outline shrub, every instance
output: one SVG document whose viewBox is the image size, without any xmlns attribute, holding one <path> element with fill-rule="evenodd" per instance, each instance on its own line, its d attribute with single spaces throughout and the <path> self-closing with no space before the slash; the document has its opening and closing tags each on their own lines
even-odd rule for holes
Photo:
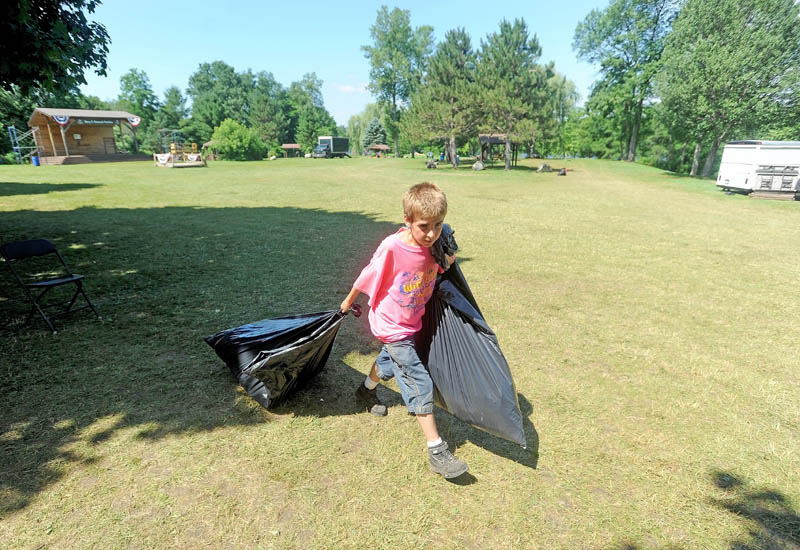
<svg viewBox="0 0 800 550">
<path fill-rule="evenodd" d="M 259 160 L 265 157 L 267 147 L 255 130 L 246 127 L 240 123 L 230 119 L 226 119 L 214 130 L 212 138 L 215 150 L 226 160 Z"/>
</svg>

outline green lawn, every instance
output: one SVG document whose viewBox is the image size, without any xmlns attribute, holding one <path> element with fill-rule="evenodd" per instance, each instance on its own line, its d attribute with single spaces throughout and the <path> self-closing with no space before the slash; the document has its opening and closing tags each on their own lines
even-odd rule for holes
<svg viewBox="0 0 800 550">
<path fill-rule="evenodd" d="M 603 161 L 552 161 L 569 169 L 568 177 L 536 173 L 529 163 L 514 171 L 426 170 L 420 159 L 294 159 L 248 163 L 212 163 L 207 169 L 169 170 L 142 163 L 50 167 L 0 166 L 0 229 L 3 241 L 47 236 L 63 251 L 104 316 L 100 322 L 84 311 L 60 322 L 55 337 L 39 322 L 21 330 L 17 321 L 26 308 L 4 265 L 0 273 L 0 547 L 18 549 L 337 548 L 570 549 L 800 549 L 800 302 L 795 295 L 800 273 L 800 203 L 750 199 L 717 191 L 712 181 L 678 177 L 645 166 Z M 528 451 L 479 431 L 437 409 L 440 431 L 470 466 L 470 475 L 453 484 L 429 473 L 418 423 L 406 415 L 394 382 L 378 391 L 391 405 L 387 419 L 361 413 L 351 397 L 378 351 L 364 319 L 345 319 L 328 365 L 308 389 L 267 413 L 243 393 L 202 337 L 217 331 L 262 318 L 336 308 L 379 241 L 402 222 L 401 193 L 424 179 L 440 184 L 448 196 L 463 271 L 512 368 L 525 420 Z"/>
</svg>

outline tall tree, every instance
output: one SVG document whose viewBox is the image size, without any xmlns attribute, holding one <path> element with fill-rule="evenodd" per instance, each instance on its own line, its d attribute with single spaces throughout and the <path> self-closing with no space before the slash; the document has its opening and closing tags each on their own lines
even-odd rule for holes
<svg viewBox="0 0 800 550">
<path fill-rule="evenodd" d="M 624 158 L 629 161 L 635 160 L 644 104 L 652 96 L 653 78 L 657 70 L 665 39 L 677 9 L 677 0 L 612 0 L 605 10 L 593 10 L 576 28 L 573 44 L 580 58 L 593 63 L 599 63 L 604 84 L 600 89 L 607 93 L 602 96 L 615 103 L 615 112 L 620 122 L 621 139 L 625 144 Z"/>
<path fill-rule="evenodd" d="M 288 133 L 295 142 L 299 143 L 298 136 L 301 114 L 310 106 L 320 108 L 324 108 L 323 96 L 321 90 L 323 82 L 314 72 L 303 75 L 302 79 L 291 83 L 287 92 L 289 125 Z"/>
<path fill-rule="evenodd" d="M 484 42 L 482 39 L 477 72 L 482 91 L 480 102 L 485 118 L 483 125 L 486 130 L 506 134 L 505 153 L 505 170 L 511 170 L 511 143 L 513 139 L 532 132 L 534 125 L 534 109 L 544 106 L 533 105 L 537 87 L 546 85 L 541 79 L 541 73 L 536 70 L 536 62 L 541 54 L 541 49 L 536 36 L 529 36 L 527 25 L 523 19 L 515 19 L 514 23 L 504 20 L 500 23 L 500 32 L 489 34 Z"/>
<path fill-rule="evenodd" d="M 268 72 L 260 72 L 256 75 L 255 83 L 250 95 L 249 104 L 248 121 L 267 145 L 270 151 L 278 151 L 281 145 L 287 141 L 290 125 L 289 105 L 287 92 L 281 84 L 277 82 L 272 74 Z"/>
<path fill-rule="evenodd" d="M 323 107 L 319 107 L 312 104 L 307 104 L 302 109 L 299 116 L 297 134 L 296 139 L 302 151 L 311 151 L 317 144 L 319 135 L 330 135 L 334 134 L 336 127 L 335 121 L 327 111 Z"/>
<path fill-rule="evenodd" d="M 568 121 L 574 114 L 579 97 L 574 83 L 572 82 L 563 75 L 556 72 L 547 80 L 549 89 L 550 109 L 553 135 L 552 136 L 554 142 L 551 147 L 553 151 L 561 155 L 566 155 L 568 151 L 566 144 L 565 133 L 565 128 Z"/>
<path fill-rule="evenodd" d="M 704 143 L 710 147 L 702 173 L 704 177 L 711 174 L 719 147 L 723 140 L 764 124 L 768 118 L 780 113 L 796 117 L 798 107 L 798 68 L 800 64 L 800 35 L 797 31 L 800 6 L 792 0 L 687 0 L 675 22 L 664 53 L 663 71 L 659 78 L 659 90 L 666 109 L 681 115 L 683 125 L 694 129 L 696 158 Z M 697 157 L 692 173 L 696 173 Z"/>
<path fill-rule="evenodd" d="M 382 111 L 380 106 L 376 103 L 368 103 L 362 112 L 350 117 L 346 131 L 349 141 L 355 152 L 360 152 L 362 148 L 362 142 L 369 122 L 374 118 L 380 117 Z"/>
<path fill-rule="evenodd" d="M 291 83 L 288 92 L 288 99 L 290 123 L 290 131 L 296 143 L 300 145 L 302 150 L 309 151 L 317 144 L 318 135 L 333 134 L 336 129 L 335 121 L 325 108 L 321 89 L 323 82 L 314 72 L 304 75 L 300 81 Z"/>
<path fill-rule="evenodd" d="M 362 145 L 364 149 L 368 149 L 370 146 L 378 144 L 386 144 L 386 131 L 378 118 L 373 118 L 368 125 L 364 133 L 362 140 Z"/>
<path fill-rule="evenodd" d="M 132 68 L 120 78 L 120 93 L 118 101 L 121 107 L 142 118 L 142 124 L 146 127 L 154 120 L 155 114 L 160 107 L 160 103 L 150 84 L 149 78 L 145 72 L 134 68 Z"/>
<path fill-rule="evenodd" d="M 53 92 L 66 92 L 85 82 L 84 71 L 93 67 L 98 75 L 106 75 L 106 59 L 110 39 L 104 25 L 87 20 L 86 12 L 93 13 L 100 2 L 95 0 L 6 0 L 3 4 L 0 21 L 0 88 L 10 91 L 14 85 L 26 93 L 31 89 L 39 88 Z"/>
<path fill-rule="evenodd" d="M 476 63 L 476 55 L 472 48 L 470 37 L 463 28 L 447 31 L 444 41 L 438 45 L 436 52 L 430 59 L 423 86 L 412 96 L 410 108 L 401 126 L 405 134 L 414 137 L 417 142 L 445 138 L 449 159 L 456 167 L 456 150 L 458 146 L 475 135 L 478 124 L 479 111 L 476 107 L 476 97 L 478 93 L 475 73 Z"/>
<path fill-rule="evenodd" d="M 155 116 L 154 122 L 157 129 L 179 129 L 182 122 L 187 117 L 188 111 L 185 103 L 186 101 L 179 88 L 175 86 L 171 86 L 165 91 L 164 100 Z"/>
<path fill-rule="evenodd" d="M 234 68 L 221 61 L 200 64 L 197 71 L 190 76 L 188 84 L 187 93 L 192 99 L 192 118 L 211 128 L 218 127 L 224 119 L 230 119 L 242 123 L 247 123 L 248 97 L 253 85 L 253 75 L 248 71 L 240 74 L 236 72 Z"/>
<path fill-rule="evenodd" d="M 361 47 L 370 63 L 370 80 L 369 89 L 378 97 L 378 102 L 386 107 L 391 123 L 390 131 L 393 137 L 395 157 L 399 155 L 398 131 L 401 111 L 407 104 L 411 95 L 419 85 L 425 71 L 426 61 L 431 51 L 433 43 L 433 27 L 423 26 L 413 29 L 410 24 L 410 11 L 395 8 L 391 11 L 384 5 L 379 9 L 375 24 L 369 29 L 374 44 Z"/>
</svg>

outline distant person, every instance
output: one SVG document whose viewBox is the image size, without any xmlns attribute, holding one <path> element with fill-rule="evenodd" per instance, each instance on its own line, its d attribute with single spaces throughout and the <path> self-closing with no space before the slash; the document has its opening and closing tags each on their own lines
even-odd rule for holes
<svg viewBox="0 0 800 550">
<path fill-rule="evenodd" d="M 444 271 L 432 256 L 430 248 L 440 236 L 447 209 L 446 196 L 436 184 L 425 182 L 413 186 L 404 196 L 403 203 L 405 226 L 383 240 L 341 304 L 340 311 L 347 312 L 361 292 L 369 296 L 369 321 L 371 332 L 384 344 L 369 374 L 356 391 L 356 396 L 367 411 L 378 416 L 386 416 L 387 409 L 377 396 L 376 386 L 381 382 L 395 377 L 408 412 L 416 417 L 427 442 L 430 470 L 449 479 L 457 477 L 469 471 L 467 464 L 453 456 L 447 445 L 439 435 L 433 414 L 433 382 L 425 366 L 420 360 L 415 347 L 414 335 L 421 329 L 426 304 L 433 294 L 437 274 Z M 453 255 L 446 258 L 449 265 L 455 260 Z"/>
</svg>

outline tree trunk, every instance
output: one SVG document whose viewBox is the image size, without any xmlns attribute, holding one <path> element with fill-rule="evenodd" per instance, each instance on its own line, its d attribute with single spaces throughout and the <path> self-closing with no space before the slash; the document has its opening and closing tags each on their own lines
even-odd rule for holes
<svg viewBox="0 0 800 550">
<path fill-rule="evenodd" d="M 393 121 L 394 145 L 394 152 L 395 158 L 399 158 L 399 138 L 398 121 L 399 115 L 396 103 L 396 100 L 393 96 L 393 110 L 392 117 Z"/>
<path fill-rule="evenodd" d="M 684 142 L 681 148 L 679 164 L 678 165 L 678 170 L 676 171 L 680 172 L 681 171 L 685 161 L 687 147 L 687 143 Z"/>
<path fill-rule="evenodd" d="M 455 169 L 457 168 L 457 164 L 456 160 L 457 156 L 456 145 L 456 141 L 455 136 L 451 135 L 448 142 L 448 149 L 451 162 Z"/>
<path fill-rule="evenodd" d="M 712 145 L 711 149 L 707 157 L 703 170 L 702 177 L 710 177 L 715 161 L 718 149 L 719 146 L 722 140 L 721 136 L 714 139 Z"/>
<path fill-rule="evenodd" d="M 701 149 L 701 145 L 699 141 L 695 144 L 695 148 L 692 165 L 689 176 L 696 176 L 697 174 L 699 164 L 699 160 Z"/>
<path fill-rule="evenodd" d="M 511 169 L 511 143 L 508 137 L 509 134 L 507 134 L 505 145 L 505 170 L 507 171 Z"/>
<path fill-rule="evenodd" d="M 643 99 L 639 99 L 634 116 L 633 125 L 628 150 L 628 155 L 626 159 L 630 162 L 635 161 L 636 151 L 638 144 L 638 135 L 640 129 L 643 105 Z"/>
</svg>

